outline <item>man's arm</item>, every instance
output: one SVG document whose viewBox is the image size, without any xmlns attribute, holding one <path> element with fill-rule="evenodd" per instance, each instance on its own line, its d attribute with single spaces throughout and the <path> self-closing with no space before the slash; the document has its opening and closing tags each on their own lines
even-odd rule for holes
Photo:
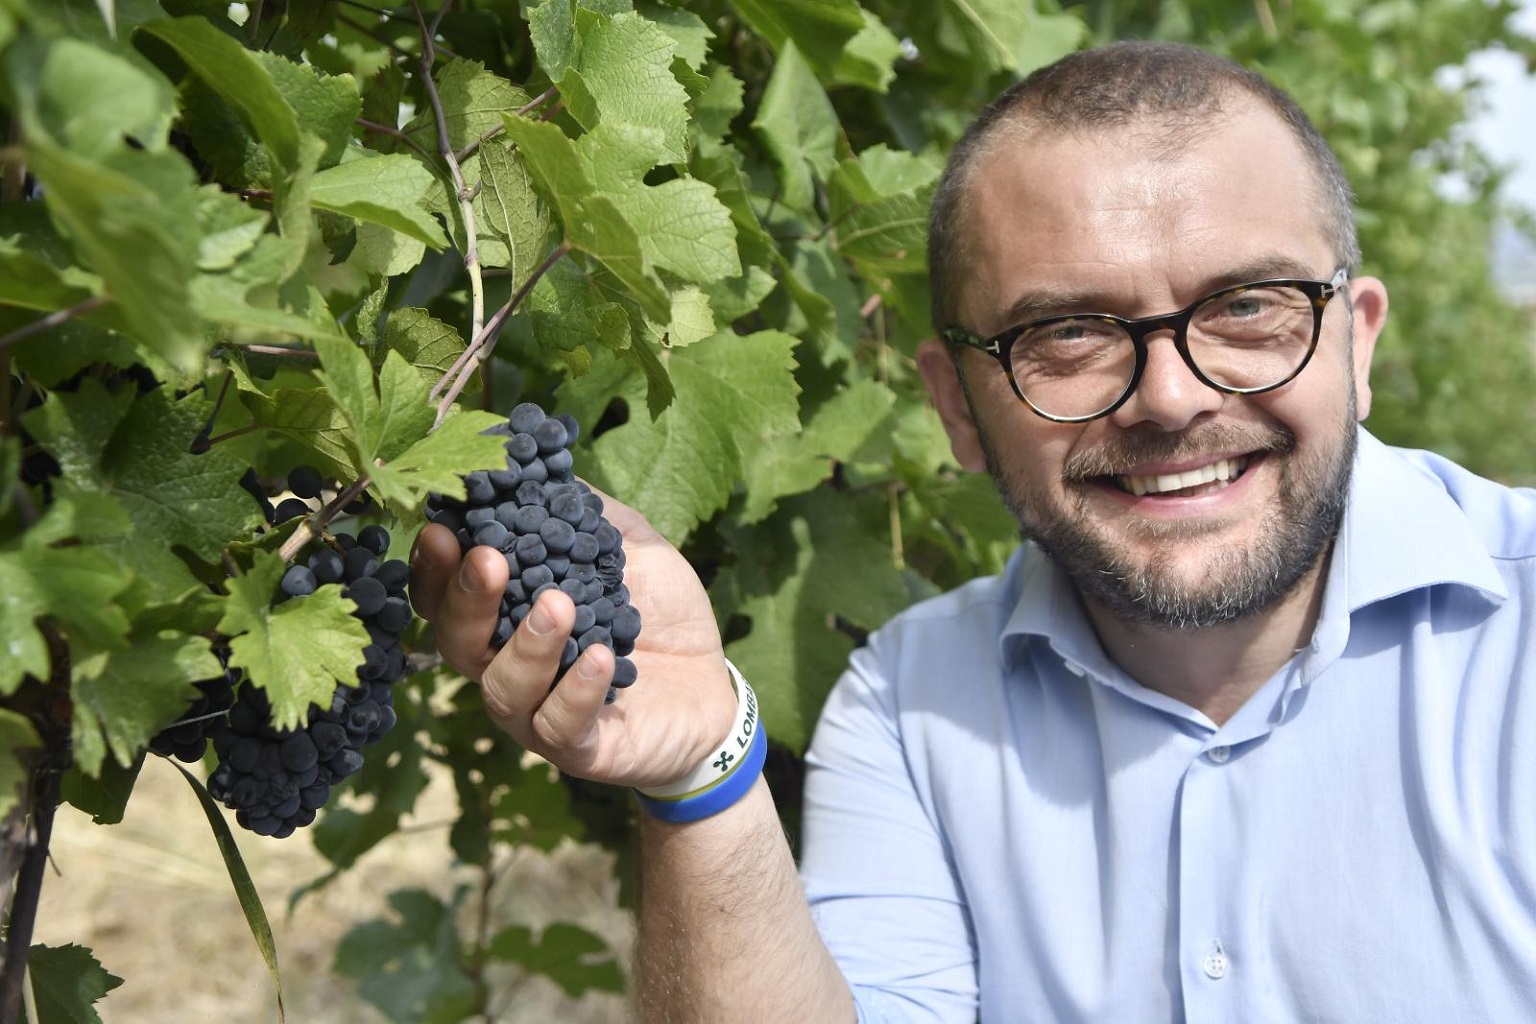
<svg viewBox="0 0 1536 1024">
<path fill-rule="evenodd" d="M 716 816 L 682 825 L 641 818 L 641 886 L 635 972 L 642 1022 L 793 1021 L 805 1024 L 850 1024 L 856 1016 L 848 986 L 815 930 L 769 790 L 761 777 L 746 798 Z"/>
<path fill-rule="evenodd" d="M 701 583 L 686 560 L 633 511 L 605 498 L 605 514 L 624 536 L 627 586 L 645 621 L 632 656 L 640 679 L 611 705 L 604 704 L 614 665 L 613 652 L 600 644 L 589 647 L 556 686 L 551 687 L 576 609 L 558 589 L 545 594 L 500 652 L 489 645 L 507 572 L 504 557 L 491 548 L 477 548 L 461 558 L 454 534 L 439 525 L 424 528 L 413 554 L 411 595 L 418 611 L 434 624 L 436 644 L 450 664 L 480 684 L 489 714 L 522 745 L 575 776 L 622 786 L 660 786 L 681 778 L 713 754 L 730 729 L 735 701 L 713 612 Z M 673 1022 L 758 1021 L 852 1022 L 855 1017 L 850 991 L 816 931 L 766 784 L 760 778 L 746 797 L 710 818 L 674 825 L 641 817 L 642 888 L 636 980 L 645 1020 Z"/>
</svg>

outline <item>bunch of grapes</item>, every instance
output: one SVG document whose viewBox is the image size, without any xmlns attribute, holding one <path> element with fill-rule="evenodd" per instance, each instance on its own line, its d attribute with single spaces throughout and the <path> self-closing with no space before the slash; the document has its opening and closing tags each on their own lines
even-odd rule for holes
<svg viewBox="0 0 1536 1024">
<path fill-rule="evenodd" d="M 304 598 L 326 583 L 342 583 L 371 637 L 354 685 L 340 685 L 327 708 L 312 707 L 304 726 L 280 730 L 271 725 L 271 707 L 264 690 L 248 685 L 240 688 L 223 728 L 214 731 L 211 739 L 220 762 L 208 781 L 208 792 L 236 812 L 236 823 L 258 834 L 281 838 L 310 823 L 329 798 L 332 785 L 359 770 L 364 763 L 363 748 L 382 739 L 396 723 L 391 685 L 405 674 L 405 654 L 398 641 L 413 619 L 406 595 L 409 568 L 403 560 L 381 560 L 390 546 L 389 532 L 379 525 L 368 525 L 353 537 L 338 534 L 339 551 L 325 545 L 312 552 L 305 563 L 292 565 L 282 579 L 278 601 Z"/>
<path fill-rule="evenodd" d="M 196 682 L 199 694 L 183 713 L 180 719 L 150 739 L 149 748 L 152 752 L 188 763 L 199 762 L 205 755 L 209 737 L 227 723 L 227 716 L 235 701 L 235 693 L 241 674 L 227 665 L 228 647 L 220 645 L 214 651 L 225 669 L 219 676 Z"/>
<path fill-rule="evenodd" d="M 637 679 L 635 667 L 629 659 L 642 622 L 622 578 L 625 560 L 620 533 L 604 518 L 601 498 L 573 475 L 572 445 L 579 431 L 575 419 L 567 415 L 549 416 L 535 403 L 522 403 L 512 410 L 506 423 L 492 429 L 506 436 L 507 468 L 468 474 L 464 479 L 467 495 L 463 501 L 433 494 L 426 504 L 427 519 L 454 530 L 464 552 L 477 545 L 493 546 L 506 557 L 509 574 L 492 643 L 504 646 L 544 590 L 558 587 L 577 605 L 575 625 L 561 657 L 557 680 L 587 647 L 597 642 L 613 649 L 617 657 L 609 701 Z"/>
</svg>

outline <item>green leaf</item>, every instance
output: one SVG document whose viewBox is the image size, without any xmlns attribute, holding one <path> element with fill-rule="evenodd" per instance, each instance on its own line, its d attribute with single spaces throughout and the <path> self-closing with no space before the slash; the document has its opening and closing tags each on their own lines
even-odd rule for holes
<svg viewBox="0 0 1536 1024">
<path fill-rule="evenodd" d="M 258 552 L 250 571 L 227 582 L 229 594 L 219 630 L 231 639 L 229 665 L 245 670 L 249 681 L 265 690 L 272 706 L 272 725 L 278 729 L 294 727 L 305 720 L 312 704 L 327 708 L 338 684 L 355 685 L 357 668 L 364 662 L 362 651 L 371 640 L 362 622 L 353 615 L 356 606 L 337 584 L 326 584 L 308 596 L 271 605 L 287 565 L 274 553 Z"/>
<path fill-rule="evenodd" d="M 767 331 L 741 337 L 727 334 L 669 354 L 668 369 L 679 398 L 652 422 L 638 416 L 598 437 L 593 446 L 593 471 L 605 488 L 642 511 L 659 531 L 677 544 L 699 523 L 727 504 L 734 481 L 740 479 L 747 463 L 747 453 L 775 434 L 792 434 L 799 429 L 793 368 L 794 339 L 779 332 Z M 631 382 L 627 390 L 636 403 L 638 382 Z"/>
<path fill-rule="evenodd" d="M 75 660 L 71 687 L 74 761 L 88 775 L 97 776 L 109 751 L 120 766 L 130 767 L 159 730 L 176 719 L 196 696 L 194 683 L 219 676 L 224 671 L 207 638 L 178 632 L 165 631 L 147 635 L 134 634 L 126 647 Z"/>
<path fill-rule="evenodd" d="M 803 751 L 825 698 L 855 645 L 852 637 L 833 625 L 838 619 L 864 630 L 873 629 L 918 597 L 936 592 L 932 584 L 914 582 L 896 567 L 887 536 L 888 507 L 883 493 L 856 500 L 821 489 L 785 501 L 766 526 L 729 532 L 738 557 L 735 565 L 722 573 L 710 591 L 720 613 L 741 615 L 751 623 L 747 636 L 728 645 L 727 655 L 755 685 L 769 737 L 797 752 Z"/>
<path fill-rule="evenodd" d="M 849 41 L 866 27 L 864 14 L 856 0 L 733 0 L 733 5 L 756 31 L 778 51 L 780 62 L 791 48 L 803 53 L 817 68 L 830 75 Z"/>
<path fill-rule="evenodd" d="M 555 922 L 544 928 L 536 941 L 527 926 L 513 925 L 505 927 L 489 941 L 486 951 L 491 957 L 520 965 L 531 972 L 548 976 L 570 997 L 575 998 L 590 990 L 621 992 L 624 986 L 623 974 L 610 947 L 598 935 L 570 923 Z"/>
<path fill-rule="evenodd" d="M 199 190 L 198 215 L 200 235 L 197 263 L 198 270 L 212 272 L 230 269 L 257 244 L 270 222 L 271 217 L 212 184 Z"/>
<path fill-rule="evenodd" d="M 172 47 L 192 71 L 232 107 L 284 168 L 291 170 L 300 163 L 300 126 L 297 116 L 263 62 L 203 17 L 183 17 L 143 24 L 138 31 L 154 36 Z"/>
<path fill-rule="evenodd" d="M 36 71 L 39 123 L 50 137 L 86 160 L 100 160 L 123 148 L 125 135 L 149 150 L 163 150 L 175 111 L 175 94 L 169 83 L 142 62 L 130 61 L 108 49 L 77 38 L 51 39 L 41 68 Z"/>
<path fill-rule="evenodd" d="M 294 113 L 296 123 L 302 131 L 319 137 L 325 146 L 319 159 L 320 167 L 330 167 L 340 161 L 352 142 L 354 124 L 361 112 L 362 102 L 357 82 L 351 75 L 325 75 L 312 65 L 296 63 L 272 52 L 262 50 L 251 54 L 266 70 L 283 98 Z"/>
<path fill-rule="evenodd" d="M 145 758 L 141 755 L 129 767 L 118 766 L 114 760 L 104 760 L 97 776 L 92 778 L 74 766 L 66 772 L 61 783 L 61 799 L 91 817 L 93 824 L 107 825 L 120 824 Z"/>
<path fill-rule="evenodd" d="M 37 1024 L 101 1024 L 101 1019 L 94 1009 L 94 1004 L 123 983 L 122 979 L 111 974 L 95 958 L 90 949 L 74 944 L 56 947 L 38 944 L 28 949 L 27 972 L 36 1002 Z"/>
<path fill-rule="evenodd" d="M 75 393 L 53 392 L 42 407 L 23 417 L 29 431 L 66 467 L 63 485 L 75 493 L 108 495 L 122 505 L 132 523 L 132 531 L 103 542 L 118 564 L 139 576 L 154 596 L 169 600 L 199 585 L 177 553 L 182 549 L 206 563 L 216 563 L 226 544 L 251 535 L 260 517 L 255 505 L 237 483 L 247 467 L 239 456 L 218 446 L 196 456 L 188 448 L 207 420 L 212 406 L 201 392 L 175 400 L 164 387 L 134 398 L 131 390 L 112 397 L 97 381 L 83 380 Z"/>
<path fill-rule="evenodd" d="M 55 621 L 70 642 L 81 653 L 120 647 L 125 643 L 129 622 L 117 599 L 133 579 L 127 570 L 113 559 L 103 559 L 99 548 L 87 545 L 92 541 L 100 542 L 127 528 L 126 518 L 114 502 L 100 497 L 58 493 L 40 519 L 19 537 L 0 546 L 0 647 L 8 656 L 0 659 L 0 697 L 14 692 L 25 675 L 47 680 L 51 671 L 47 641 L 35 623 L 45 617 Z M 55 547 L 59 542 L 76 540 L 88 542 Z"/>
<path fill-rule="evenodd" d="M 446 905 L 424 890 L 404 890 L 391 893 L 388 900 L 399 922 L 381 920 L 366 922 L 351 929 L 339 943 L 332 970 L 358 981 L 358 992 L 392 1021 L 401 1024 L 456 1024 L 474 1013 L 477 1004 L 474 985 L 464 971 L 455 911 L 464 894 L 462 887 L 456 891 L 453 906 Z"/>
<path fill-rule="evenodd" d="M 433 317 L 424 309 L 409 307 L 390 312 L 384 334 L 386 351 L 393 351 L 417 369 L 426 384 L 435 386 L 466 348 L 464 341 L 453 327 Z M 467 393 L 478 391 L 478 377 L 471 380 Z"/>
<path fill-rule="evenodd" d="M 0 787 L 0 821 L 7 820 L 13 810 L 19 805 L 25 784 L 30 774 L 28 764 L 20 757 L 26 751 L 41 748 L 42 742 L 31 722 L 20 714 L 0 707 L 0 752 Z"/>
<path fill-rule="evenodd" d="M 709 41 L 717 37 L 700 16 L 692 12 L 658 3 L 642 2 L 635 5 L 638 13 L 672 39 L 677 57 L 682 59 L 690 69 L 697 70 L 704 64 L 708 56 Z"/>
<path fill-rule="evenodd" d="M 274 983 L 279 1021 L 283 1020 L 282 987 L 274 937 L 258 893 L 227 823 L 219 808 L 200 781 L 179 764 L 171 761 L 193 789 L 209 823 L 248 925 Z"/>
<path fill-rule="evenodd" d="M 630 11 L 609 17 L 579 7 L 574 14 L 579 44 L 568 70 L 556 81 L 573 117 L 590 131 L 599 125 L 630 126 L 648 130 L 650 163 L 683 163 L 687 156 L 687 92 L 670 70 L 676 43 L 655 25 Z"/>
<path fill-rule="evenodd" d="M 385 500 L 413 507 L 430 491 L 461 499 L 464 495 L 463 475 L 479 470 L 504 468 L 506 464 L 505 436 L 485 434 L 490 427 L 505 423 L 504 417 L 488 412 L 469 410 L 450 415 L 438 427 L 384 464 L 373 466 L 370 471 L 376 489 Z"/>
<path fill-rule="evenodd" d="M 713 185 L 693 178 L 679 177 L 651 187 L 641 180 L 647 166 L 636 130 L 604 126 L 587 134 L 576 145 L 590 161 L 595 186 L 613 201 L 638 235 L 643 253 L 650 265 L 666 270 L 687 281 L 703 283 L 738 276 L 742 269 L 736 248 L 736 234 L 729 210 L 717 199 Z"/>
<path fill-rule="evenodd" d="M 383 155 L 368 159 L 352 160 L 319 172 L 309 181 L 309 199 L 314 206 L 361 220 L 379 224 L 421 241 L 435 249 L 443 249 L 448 243 L 441 227 L 419 203 L 434 178 L 419 161 L 404 155 Z"/>
<path fill-rule="evenodd" d="M 838 119 L 829 99 L 797 47 L 789 43 L 780 54 L 752 124 L 777 165 L 783 203 L 792 209 L 804 212 L 812 211 L 814 198 L 813 176 L 825 180 L 835 165 L 839 129 Z"/>
<path fill-rule="evenodd" d="M 435 413 L 427 400 L 428 387 L 415 370 L 393 351 L 386 356 L 375 385 L 375 372 L 364 350 L 348 340 L 317 339 L 316 348 L 323 368 L 315 374 L 326 385 L 330 397 L 345 418 L 349 429 L 348 438 L 359 468 L 366 472 L 376 459 L 389 459 L 414 443 L 430 430 Z"/>
<path fill-rule="evenodd" d="M 514 117 L 505 118 L 506 134 L 519 146 L 538 187 L 558 211 L 567 244 L 598 259 L 626 286 L 649 316 L 658 321 L 669 318 L 670 304 L 667 293 L 652 267 L 637 232 L 611 197 L 599 194 L 588 165 L 576 146 L 556 125 Z"/>
<path fill-rule="evenodd" d="M 529 102 L 528 94 L 508 81 L 486 70 L 480 62 L 456 58 L 437 68 L 435 76 L 450 144 L 459 150 L 502 126 L 504 117 L 512 115 Z M 424 109 L 406 125 L 405 132 L 427 151 L 435 154 L 439 151 L 436 120 L 431 109 Z"/>
<path fill-rule="evenodd" d="M 525 281 L 542 258 L 549 230 L 549 211 L 539 199 L 521 154 L 504 139 L 492 139 L 483 144 L 462 168 L 467 182 L 479 182 L 479 190 L 472 203 L 477 227 L 477 246 L 483 265 L 490 267 L 506 267 L 512 270 L 511 287 L 516 288 Z"/>
<path fill-rule="evenodd" d="M 860 86 L 878 92 L 885 92 L 895 74 L 894 64 L 902 49 L 900 41 L 873 12 L 864 9 L 862 13 L 865 23 L 862 29 L 849 41 L 833 66 L 830 81 L 834 84 L 848 84 Z"/>
<path fill-rule="evenodd" d="M 885 385 L 865 378 L 841 390 L 819 408 L 800 434 L 771 437 L 752 450 L 746 473 L 746 497 L 740 521 L 748 524 L 760 521 L 774 509 L 779 498 L 811 490 L 830 477 L 835 463 L 863 460 L 883 462 L 889 459 L 890 414 L 896 397 Z"/>
<path fill-rule="evenodd" d="M 196 242 L 188 230 L 196 223 L 196 196 L 191 168 L 179 154 L 169 152 L 125 151 L 114 155 L 111 163 L 91 162 L 36 135 L 24 147 L 29 170 L 44 184 L 49 211 L 70 236 L 83 262 L 103 280 L 134 339 L 190 378 L 203 368 L 205 345 L 188 299 L 188 280 L 192 274 Z"/>
<path fill-rule="evenodd" d="M 336 475 L 356 479 L 366 474 L 368 467 L 359 463 L 350 439 L 348 421 L 323 387 L 309 388 L 276 388 L 272 392 L 242 391 L 241 400 L 258 424 L 294 438 L 313 451 L 329 460 L 329 467 Z"/>
</svg>

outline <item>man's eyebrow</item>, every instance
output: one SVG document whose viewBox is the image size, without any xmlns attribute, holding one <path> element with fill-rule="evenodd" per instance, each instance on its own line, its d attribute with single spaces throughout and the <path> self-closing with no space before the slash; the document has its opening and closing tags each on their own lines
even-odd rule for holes
<svg viewBox="0 0 1536 1024">
<path fill-rule="evenodd" d="M 1097 290 L 1044 287 L 1033 289 L 1015 299 L 998 317 L 1005 329 L 1042 318 L 1062 315 L 1107 313 L 1124 308 L 1124 297 Z M 1293 257 L 1273 253 L 1232 266 L 1218 275 L 1203 279 L 1188 298 L 1190 302 L 1228 287 L 1269 279 L 1318 279 L 1315 267 Z M 1160 315 L 1172 309 L 1152 311 L 1144 315 Z M 1331 267 L 1321 278 L 1325 279 L 1333 273 Z"/>
</svg>

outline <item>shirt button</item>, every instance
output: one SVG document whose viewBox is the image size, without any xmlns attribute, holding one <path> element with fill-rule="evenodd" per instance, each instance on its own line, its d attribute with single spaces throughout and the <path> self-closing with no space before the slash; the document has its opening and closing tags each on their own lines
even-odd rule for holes
<svg viewBox="0 0 1536 1024">
<path fill-rule="evenodd" d="M 1214 953 L 1206 956 L 1202 962 L 1202 969 L 1206 976 L 1213 980 L 1221 980 L 1227 972 L 1229 960 L 1223 953 Z"/>
<path fill-rule="evenodd" d="M 1216 764 L 1224 764 L 1230 759 L 1231 751 L 1229 746 L 1216 746 L 1207 751 L 1207 755 L 1210 761 Z"/>
</svg>

